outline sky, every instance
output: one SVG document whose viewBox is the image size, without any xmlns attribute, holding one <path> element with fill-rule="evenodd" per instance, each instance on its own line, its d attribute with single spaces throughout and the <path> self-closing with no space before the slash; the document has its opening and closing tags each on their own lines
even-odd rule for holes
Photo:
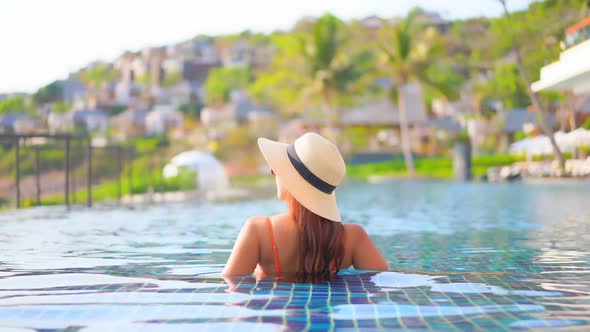
<svg viewBox="0 0 590 332">
<path fill-rule="evenodd" d="M 247 29 L 257 32 L 270 32 L 274 30 L 287 30 L 299 19 L 305 16 L 318 16 L 327 12 L 333 13 L 343 19 L 361 18 L 374 14 L 385 17 L 402 16 L 415 6 L 440 13 L 447 19 L 500 15 L 501 7 L 496 0 L 170 0 L 161 1 L 149 0 L 0 0 L 0 93 L 31 92 L 55 80 L 66 78 L 68 74 L 94 61 L 111 61 L 126 50 L 134 51 L 144 47 L 170 44 L 186 40 L 198 34 L 215 35 L 240 32 Z M 532 0 L 506 0 L 510 10 L 525 9 Z"/>
</svg>

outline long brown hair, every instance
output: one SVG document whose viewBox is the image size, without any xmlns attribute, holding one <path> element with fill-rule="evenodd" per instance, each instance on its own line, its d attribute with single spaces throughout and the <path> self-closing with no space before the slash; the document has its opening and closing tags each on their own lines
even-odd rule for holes
<svg viewBox="0 0 590 332">
<path fill-rule="evenodd" d="M 298 273 L 302 276 L 305 281 L 318 281 L 318 275 L 322 280 L 326 276 L 330 276 L 339 270 L 342 262 L 344 250 L 342 239 L 343 239 L 344 229 L 342 223 L 331 221 L 312 212 L 299 203 L 294 197 L 289 194 L 287 201 L 289 209 L 297 225 L 299 233 L 299 250 Z"/>
</svg>

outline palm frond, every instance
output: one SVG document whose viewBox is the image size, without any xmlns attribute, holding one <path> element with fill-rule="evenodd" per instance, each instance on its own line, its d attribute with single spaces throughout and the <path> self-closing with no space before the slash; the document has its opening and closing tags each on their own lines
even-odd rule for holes
<svg viewBox="0 0 590 332">
<path fill-rule="evenodd" d="M 459 96 L 457 96 L 457 92 L 460 87 L 454 85 L 452 81 L 446 80 L 437 79 L 431 76 L 429 72 L 429 65 L 422 65 L 417 67 L 414 73 L 413 79 L 417 82 L 421 84 L 424 88 L 428 89 L 435 93 L 448 99 L 454 99 Z"/>
<path fill-rule="evenodd" d="M 387 62 L 389 63 L 393 63 L 397 61 L 397 57 L 395 53 L 390 50 L 385 44 L 381 42 L 381 43 L 378 44 L 379 49 L 382 51 L 385 56 Z"/>
</svg>

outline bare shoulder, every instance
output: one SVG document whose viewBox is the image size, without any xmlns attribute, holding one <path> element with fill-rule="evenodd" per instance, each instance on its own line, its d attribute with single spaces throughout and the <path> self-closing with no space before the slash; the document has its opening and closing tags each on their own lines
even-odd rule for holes
<svg viewBox="0 0 590 332">
<path fill-rule="evenodd" d="M 350 243 L 352 251 L 352 264 L 356 269 L 367 270 L 388 270 L 389 266 L 375 244 L 370 238 L 365 230 L 361 225 L 355 224 L 347 224 L 345 227 L 347 242 Z"/>
<path fill-rule="evenodd" d="M 256 225 L 261 224 L 266 221 L 269 217 L 267 216 L 252 216 L 246 220 L 246 224 L 252 224 Z"/>
<path fill-rule="evenodd" d="M 253 216 L 249 218 L 248 218 L 245 223 L 244 222 L 243 228 L 252 231 L 258 231 L 262 228 L 261 227 L 265 225 L 266 221 L 269 217 L 267 216 Z"/>
<path fill-rule="evenodd" d="M 365 230 L 361 225 L 357 224 L 343 224 L 346 233 L 352 240 L 357 239 L 368 236 Z"/>
</svg>

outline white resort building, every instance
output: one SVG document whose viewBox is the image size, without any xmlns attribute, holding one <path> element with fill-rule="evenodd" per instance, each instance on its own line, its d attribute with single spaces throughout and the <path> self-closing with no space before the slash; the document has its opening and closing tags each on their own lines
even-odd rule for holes
<svg viewBox="0 0 590 332">
<path fill-rule="evenodd" d="M 575 95 L 580 96 L 590 94 L 590 16 L 589 16 L 567 29 L 566 34 L 565 50 L 560 55 L 560 59 L 542 68 L 540 80 L 533 83 L 531 87 L 535 92 L 546 91 L 554 91 L 571 92 Z"/>
</svg>

